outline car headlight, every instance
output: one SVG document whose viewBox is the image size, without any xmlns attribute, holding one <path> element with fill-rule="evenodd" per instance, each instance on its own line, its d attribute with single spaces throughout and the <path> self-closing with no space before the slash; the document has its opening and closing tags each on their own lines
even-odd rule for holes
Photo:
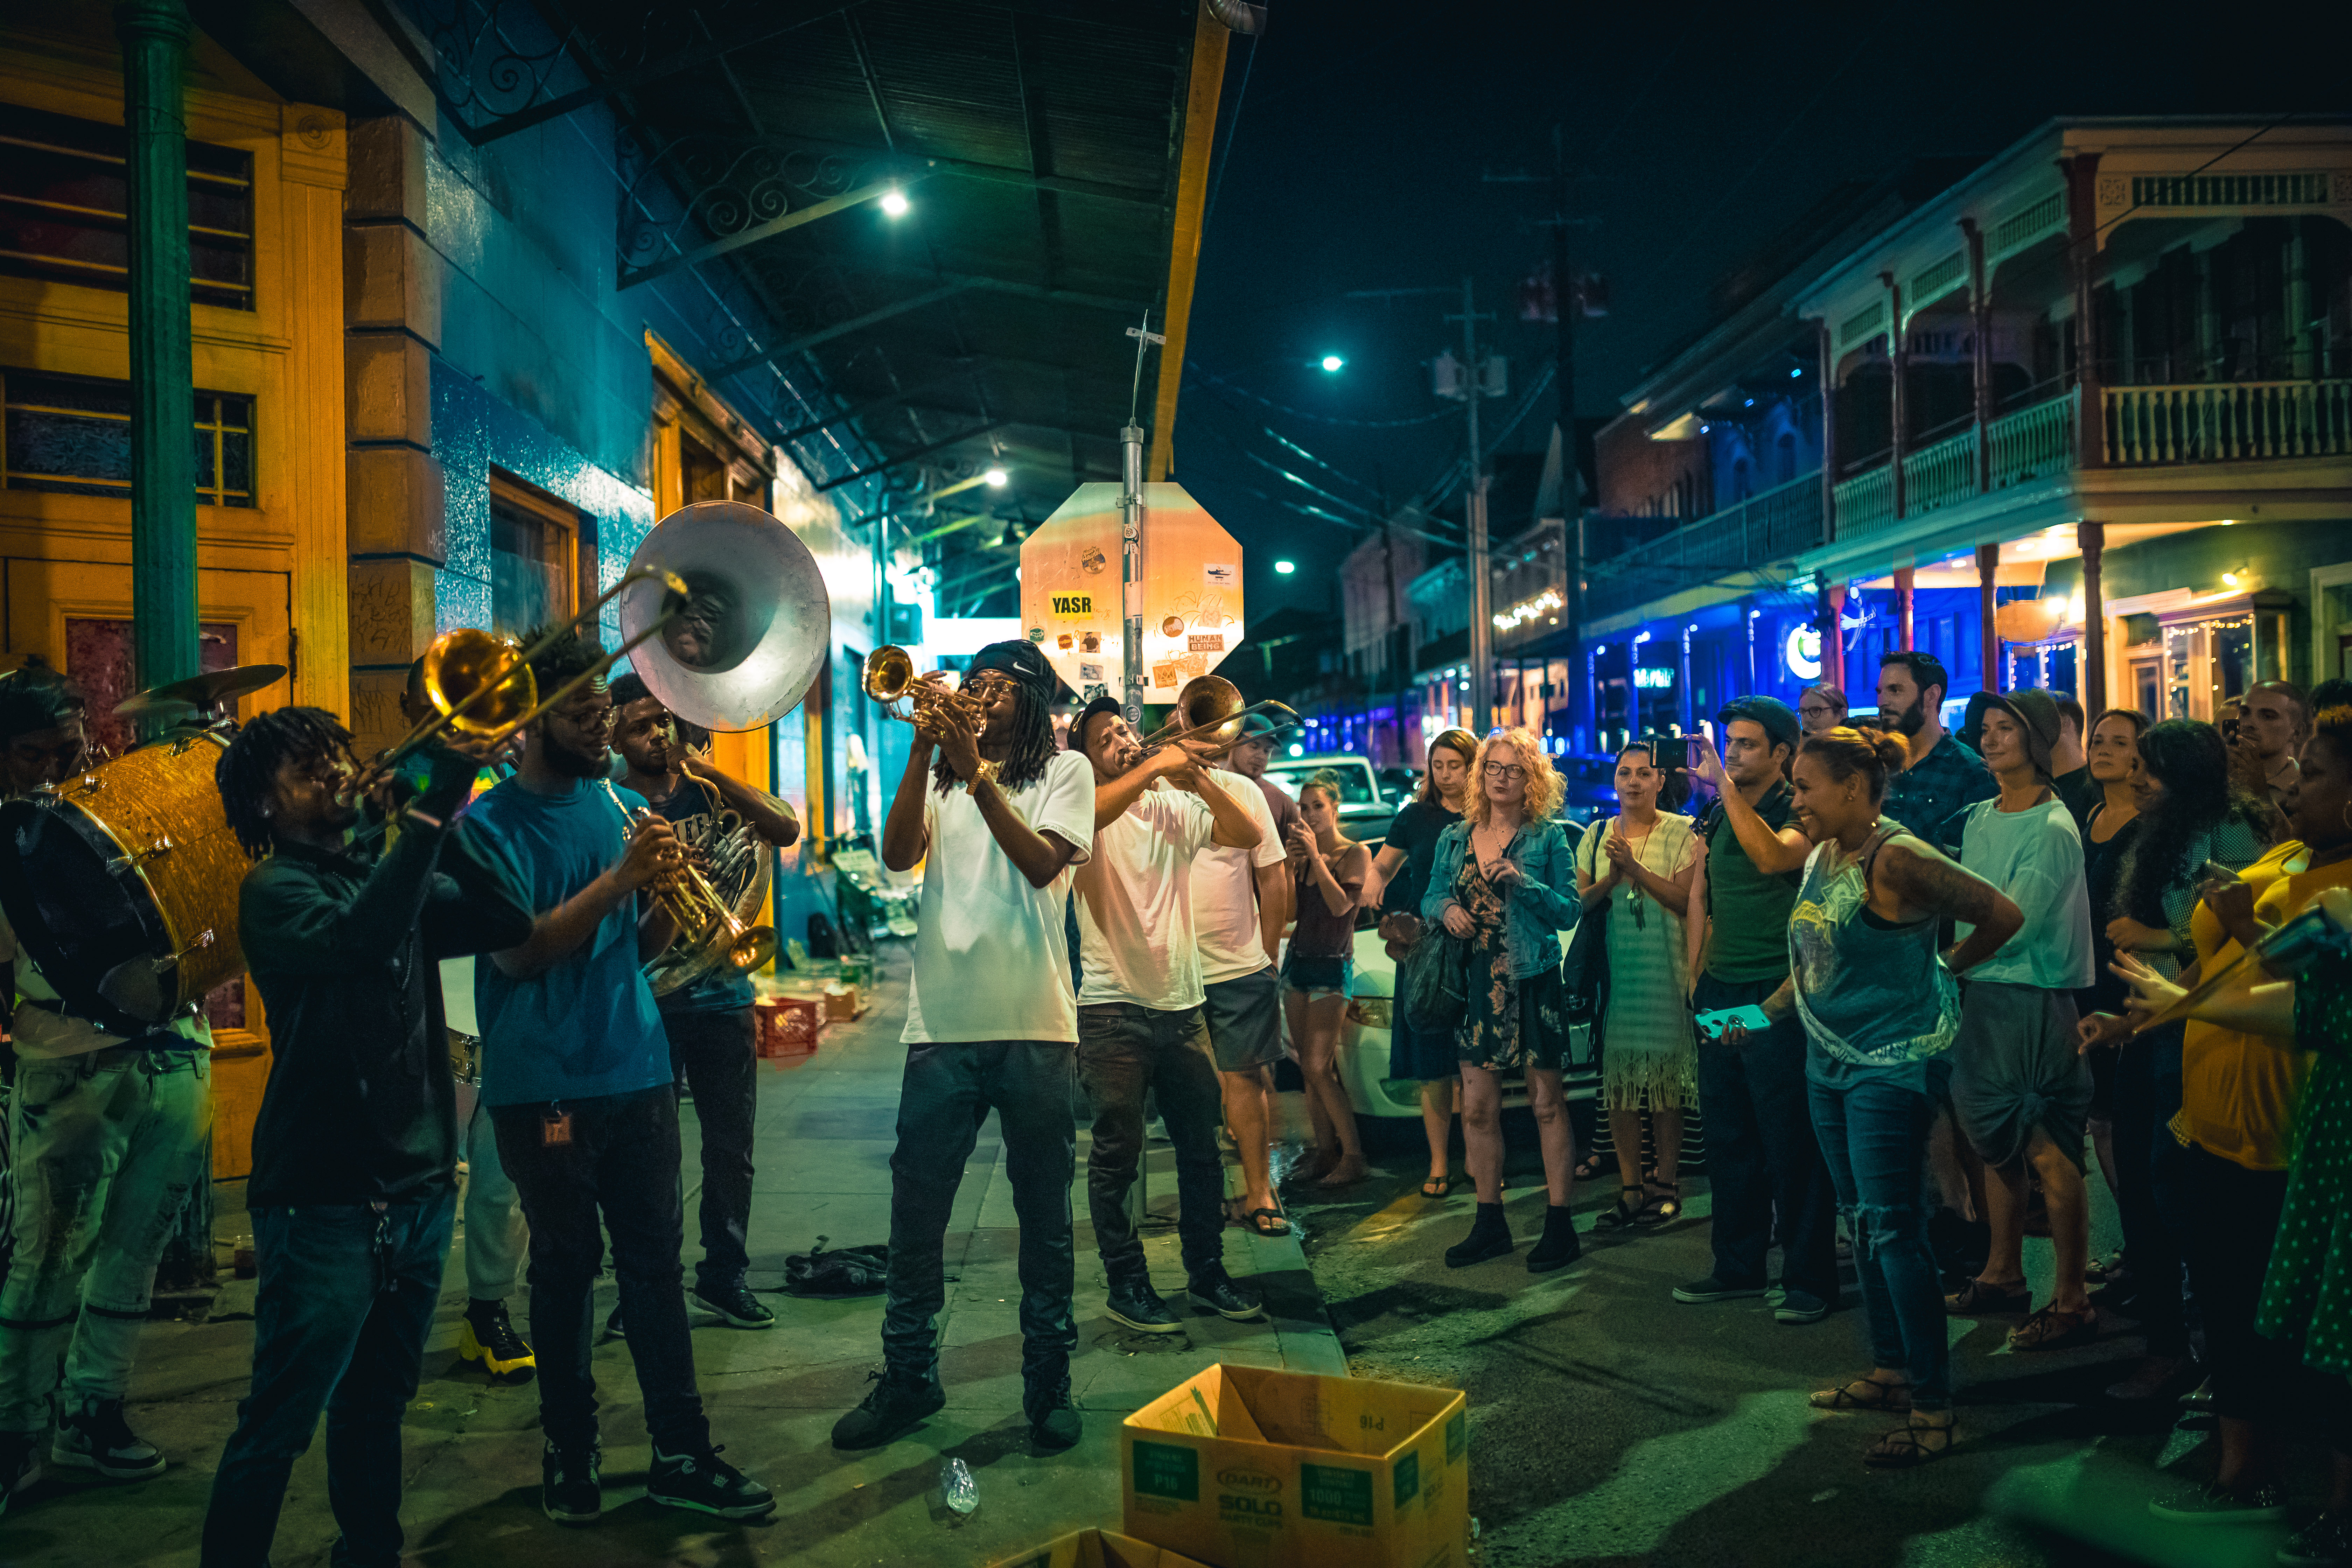
<svg viewBox="0 0 2352 1568">
<path fill-rule="evenodd" d="M 1346 1013 L 1348 1020 L 1362 1026 L 1384 1029 L 1391 1028 L 1393 1003 L 1392 998 L 1379 996 L 1350 997 Z"/>
</svg>

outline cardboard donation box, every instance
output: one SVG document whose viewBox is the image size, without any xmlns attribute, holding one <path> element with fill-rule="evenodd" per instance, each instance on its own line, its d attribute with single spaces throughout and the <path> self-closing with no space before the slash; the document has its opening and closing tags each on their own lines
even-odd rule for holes
<svg viewBox="0 0 2352 1568">
<path fill-rule="evenodd" d="M 1071 1533 L 1042 1546 L 1001 1561 L 992 1568 L 1204 1568 L 1194 1561 L 1168 1550 L 1108 1531 L 1088 1529 Z"/>
<path fill-rule="evenodd" d="M 822 1022 L 820 1003 L 817 997 L 784 994 L 759 998 L 754 1005 L 757 1027 L 757 1054 L 762 1058 L 796 1058 L 813 1054 L 817 1048 L 818 1033 Z"/>
<path fill-rule="evenodd" d="M 1221 1568 L 1465 1568 L 1467 1544 L 1466 1401 L 1458 1391 L 1414 1384 L 1319 1376 L 1220 1363 L 1127 1418 L 1120 1430 L 1125 1532 Z"/>
</svg>

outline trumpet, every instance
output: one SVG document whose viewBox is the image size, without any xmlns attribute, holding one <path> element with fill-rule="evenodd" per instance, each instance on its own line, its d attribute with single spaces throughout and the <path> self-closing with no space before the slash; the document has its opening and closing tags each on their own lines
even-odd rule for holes
<svg viewBox="0 0 2352 1568">
<path fill-rule="evenodd" d="M 1285 716 L 1277 730 L 1291 727 L 1298 721 L 1295 710 L 1278 700 L 1264 700 L 1245 704 L 1236 686 L 1221 677 L 1208 673 L 1189 680 L 1178 692 L 1175 717 L 1139 742 L 1147 752 L 1181 742 L 1202 759 L 1222 757 L 1243 740 L 1245 721 L 1250 715 L 1277 712 Z M 1208 740 L 1205 747 L 1195 744 L 1204 735 Z"/>
<path fill-rule="evenodd" d="M 863 666 L 862 685 L 866 696 L 882 705 L 885 716 L 919 724 L 943 705 L 964 715 L 976 727 L 985 722 L 986 710 L 976 697 L 931 682 L 915 674 L 911 654 L 901 646 L 886 644 L 873 650 Z M 896 706 L 902 699 L 909 704 L 909 711 L 900 711 Z"/>
<path fill-rule="evenodd" d="M 706 876 L 688 860 L 673 875 L 653 886 L 654 897 L 677 924 L 679 936 L 664 956 L 656 994 L 677 989 L 715 974 L 733 978 L 764 966 L 774 958 L 778 943 L 772 927 L 748 924 L 726 903 Z M 629 812 L 608 780 L 603 787 L 633 830 L 652 812 Z"/>
</svg>

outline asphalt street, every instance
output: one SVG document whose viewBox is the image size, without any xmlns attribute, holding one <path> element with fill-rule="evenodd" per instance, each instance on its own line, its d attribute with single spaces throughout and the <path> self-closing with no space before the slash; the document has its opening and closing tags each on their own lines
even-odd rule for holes
<svg viewBox="0 0 2352 1568">
<path fill-rule="evenodd" d="M 1673 1302 L 1671 1288 L 1710 1272 L 1706 1182 L 1685 1179 L 1688 1215 L 1671 1228 L 1623 1240 L 1589 1227 L 1614 1199 L 1608 1175 L 1576 1193 L 1584 1258 L 1556 1274 L 1529 1276 L 1523 1257 L 1540 1229 L 1544 1199 L 1531 1125 L 1515 1130 L 1507 1206 L 1520 1251 L 1499 1261 L 1449 1270 L 1441 1254 L 1467 1231 L 1475 1208 L 1466 1183 L 1438 1202 L 1419 1195 L 1424 1157 L 1416 1125 L 1393 1130 L 1372 1179 L 1335 1194 L 1291 1194 L 1315 1276 L 1355 1374 L 1460 1386 L 1470 1394 L 1475 1557 L 1489 1568 L 1603 1564 L 2009 1568 L 2136 1563 L 2220 1568 L 2269 1564 L 2284 1528 L 2166 1528 L 2146 1511 L 2148 1499 L 2210 1472 L 2209 1433 L 2178 1429 L 2179 1405 L 2119 1405 L 2101 1393 L 2137 1360 L 2141 1342 L 2113 1319 L 2097 1344 L 2056 1352 L 2010 1353 L 2004 1320 L 1952 1320 L 1961 1438 L 1948 1457 L 1908 1474 L 1871 1471 L 1860 1456 L 1889 1417 L 1811 1411 L 1806 1394 L 1855 1376 L 1869 1365 L 1851 1264 L 1841 1310 L 1814 1326 L 1780 1326 L 1761 1300 L 1696 1307 Z M 2095 1249 L 2115 1246 L 2113 1215 L 2095 1174 Z M 2040 1300 L 2048 1278 L 2049 1243 L 2030 1239 L 2026 1257 Z M 2317 1466 L 2305 1450 L 2293 1489 L 2305 1502 L 2316 1496 Z"/>
</svg>

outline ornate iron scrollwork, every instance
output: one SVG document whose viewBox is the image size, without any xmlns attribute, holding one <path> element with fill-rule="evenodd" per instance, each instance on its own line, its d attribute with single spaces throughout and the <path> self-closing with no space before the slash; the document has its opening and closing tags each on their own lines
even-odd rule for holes
<svg viewBox="0 0 2352 1568">
<path fill-rule="evenodd" d="M 774 139 L 694 136 L 670 142 L 652 156 L 625 156 L 619 251 L 624 268 L 641 268 L 771 221 L 798 208 L 848 192 L 886 174 L 894 162 L 888 154 L 814 150 Z"/>
</svg>

